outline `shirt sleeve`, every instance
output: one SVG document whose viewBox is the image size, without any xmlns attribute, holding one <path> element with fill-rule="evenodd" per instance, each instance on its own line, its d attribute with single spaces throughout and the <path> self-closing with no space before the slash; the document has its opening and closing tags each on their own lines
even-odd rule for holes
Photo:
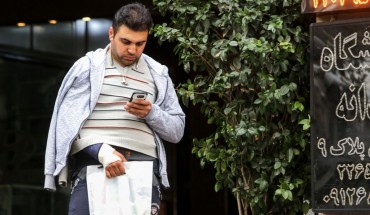
<svg viewBox="0 0 370 215">
<path fill-rule="evenodd" d="M 88 146 L 82 150 L 85 153 L 89 155 L 98 161 L 98 156 L 100 149 L 102 145 L 102 143 L 98 143 L 96 144 L 95 144 Z"/>
</svg>

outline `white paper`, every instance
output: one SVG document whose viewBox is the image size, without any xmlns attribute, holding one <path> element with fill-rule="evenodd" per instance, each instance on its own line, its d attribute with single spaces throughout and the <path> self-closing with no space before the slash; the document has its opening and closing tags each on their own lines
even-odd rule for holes
<svg viewBox="0 0 370 215">
<path fill-rule="evenodd" d="M 153 161 L 132 161 L 130 162 L 124 162 L 124 166 L 126 170 L 126 174 L 116 177 L 110 179 L 106 177 L 104 168 L 97 168 L 100 166 L 87 166 L 87 183 L 89 203 L 90 215 L 149 215 L 151 211 L 152 183 L 153 171 Z"/>
</svg>

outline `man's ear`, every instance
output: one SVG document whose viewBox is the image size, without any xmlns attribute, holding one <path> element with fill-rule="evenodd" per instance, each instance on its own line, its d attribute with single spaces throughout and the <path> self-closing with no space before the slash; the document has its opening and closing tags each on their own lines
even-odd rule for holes
<svg viewBox="0 0 370 215">
<path fill-rule="evenodd" d="M 114 32 L 113 27 L 110 27 L 109 30 L 109 37 L 110 41 L 112 41 L 114 37 Z"/>
</svg>

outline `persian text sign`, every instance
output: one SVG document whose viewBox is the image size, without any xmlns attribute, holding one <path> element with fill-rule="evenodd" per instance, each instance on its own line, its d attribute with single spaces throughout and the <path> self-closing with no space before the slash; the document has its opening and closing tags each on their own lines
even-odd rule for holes
<svg viewBox="0 0 370 215">
<path fill-rule="evenodd" d="M 366 8 L 370 8 L 370 0 L 303 0 L 301 4 L 302 12 L 303 13 L 314 13 L 327 12 L 331 12 L 345 10 L 362 9 Z"/>
<path fill-rule="evenodd" d="M 370 211 L 370 19 L 363 19 L 359 20 L 343 21 L 311 24 L 311 123 L 311 149 L 313 209 L 318 212 L 341 211 Z"/>
</svg>

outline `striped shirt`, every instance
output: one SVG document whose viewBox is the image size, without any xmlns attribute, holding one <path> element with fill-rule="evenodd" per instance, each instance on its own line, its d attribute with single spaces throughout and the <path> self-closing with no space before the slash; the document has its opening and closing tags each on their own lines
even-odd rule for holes
<svg viewBox="0 0 370 215">
<path fill-rule="evenodd" d="M 156 86 L 146 63 L 142 57 L 135 63 L 129 66 L 123 67 L 113 60 L 108 49 L 106 61 L 106 66 L 102 89 L 99 96 L 97 104 L 91 114 L 87 119 L 84 124 L 77 139 L 73 144 L 72 153 L 79 151 L 90 145 L 98 143 L 103 143 L 126 148 L 146 154 L 153 157 L 157 157 L 156 146 L 153 133 L 150 127 L 146 124 L 144 120 L 130 114 L 124 110 L 124 106 L 129 100 L 133 92 L 138 91 L 146 92 L 148 95 L 146 99 L 153 103 L 156 98 Z"/>
</svg>

